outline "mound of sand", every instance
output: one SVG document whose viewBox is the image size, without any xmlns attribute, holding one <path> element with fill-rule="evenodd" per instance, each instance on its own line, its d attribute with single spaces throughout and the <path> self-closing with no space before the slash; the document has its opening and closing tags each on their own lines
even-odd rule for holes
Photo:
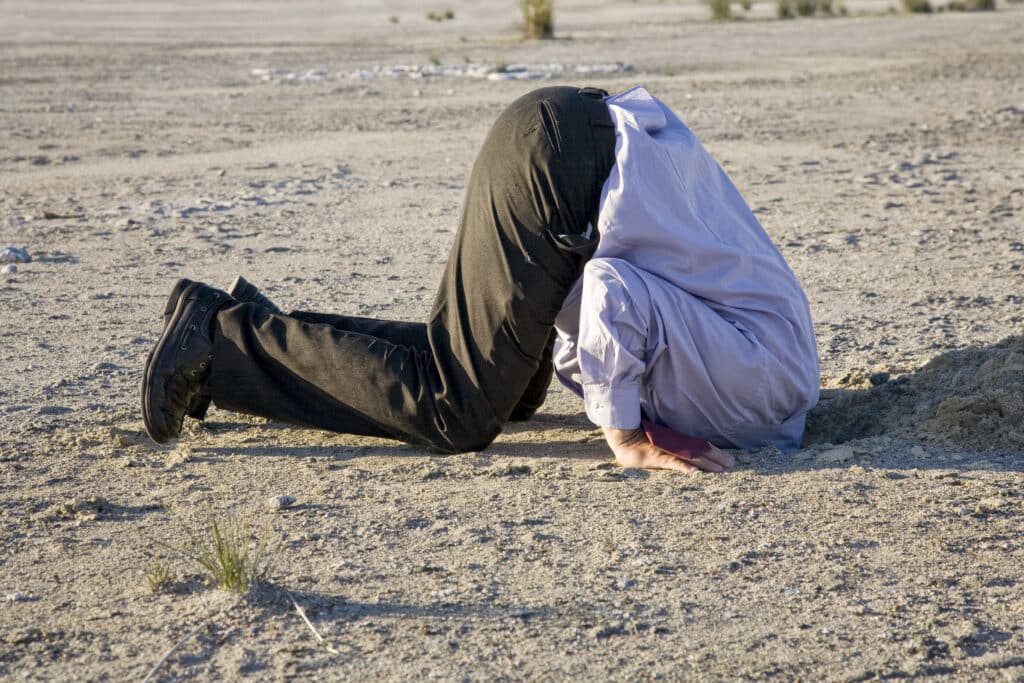
<svg viewBox="0 0 1024 683">
<path fill-rule="evenodd" d="M 1024 336 L 1012 336 L 992 346 L 948 352 L 935 358 L 911 375 L 900 377 L 871 388 L 858 390 L 840 389 L 823 391 L 820 403 L 809 415 L 805 439 L 806 444 L 826 442 L 836 443 L 883 434 L 896 437 L 907 437 L 975 449 L 1019 449 L 1024 447 Z"/>
</svg>

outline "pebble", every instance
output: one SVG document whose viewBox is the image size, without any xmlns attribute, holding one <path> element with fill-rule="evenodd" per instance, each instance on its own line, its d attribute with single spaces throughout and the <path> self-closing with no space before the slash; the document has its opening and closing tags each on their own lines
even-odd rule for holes
<svg viewBox="0 0 1024 683">
<path fill-rule="evenodd" d="M 830 464 L 846 462 L 850 460 L 854 457 L 854 450 L 848 446 L 840 446 L 835 448 L 825 451 L 816 456 L 815 461 L 824 464 Z"/>
<path fill-rule="evenodd" d="M 14 263 L 10 263 L 3 266 L 2 271 L 5 274 L 12 274 L 17 273 L 18 269 Z"/>
<path fill-rule="evenodd" d="M 884 384 L 888 382 L 890 378 L 890 373 L 886 372 L 877 372 L 869 375 L 868 380 L 872 386 L 878 386 Z"/>
<path fill-rule="evenodd" d="M 0 263 L 29 263 L 32 259 L 26 249 L 10 246 L 5 246 L 0 252 Z"/>
<path fill-rule="evenodd" d="M 527 476 L 532 474 L 532 469 L 528 464 L 508 463 L 493 467 L 489 472 L 490 475 L 496 477 L 506 477 Z"/>
<path fill-rule="evenodd" d="M 915 445 L 911 448 L 910 453 L 911 456 L 917 458 L 924 458 L 928 457 L 928 453 L 925 449 L 920 446 Z"/>
<path fill-rule="evenodd" d="M 627 635 L 626 626 L 624 622 L 618 621 L 602 626 L 600 625 L 592 627 L 589 632 L 591 637 L 596 640 L 604 640 L 616 636 Z"/>
<path fill-rule="evenodd" d="M 283 510 L 293 505 L 297 500 L 295 497 L 286 495 L 278 495 L 267 500 L 267 507 L 275 511 Z"/>
<path fill-rule="evenodd" d="M 982 513 L 994 512 L 997 511 L 1006 505 L 1006 501 L 1004 499 L 997 497 L 989 497 L 981 499 L 977 504 L 975 512 Z"/>
<path fill-rule="evenodd" d="M 23 601 L 29 600 L 27 596 L 19 592 L 14 592 L 6 595 L 6 600 L 14 602 Z"/>
</svg>

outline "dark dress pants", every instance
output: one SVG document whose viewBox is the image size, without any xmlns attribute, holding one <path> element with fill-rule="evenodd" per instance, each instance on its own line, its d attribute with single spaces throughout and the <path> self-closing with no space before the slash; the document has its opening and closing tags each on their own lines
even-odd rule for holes
<svg viewBox="0 0 1024 683">
<path fill-rule="evenodd" d="M 542 403 L 550 378 L 554 318 L 597 243 L 597 235 L 583 237 L 589 222 L 595 225 L 601 190 L 614 162 L 615 135 L 609 113 L 598 91 L 551 86 L 526 94 L 507 108 L 489 131 L 471 174 L 461 222 L 429 320 L 424 324 L 302 312 L 277 316 L 254 304 L 234 304 L 221 310 L 216 319 L 209 386 L 214 403 L 222 408 L 339 432 L 392 438 L 449 452 L 477 451 L 490 443 L 509 419 L 528 417 Z"/>
</svg>

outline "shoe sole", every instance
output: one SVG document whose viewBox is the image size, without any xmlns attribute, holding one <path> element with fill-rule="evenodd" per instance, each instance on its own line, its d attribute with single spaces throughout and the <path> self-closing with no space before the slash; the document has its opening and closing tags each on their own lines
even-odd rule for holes
<svg viewBox="0 0 1024 683">
<path fill-rule="evenodd" d="M 184 308 L 185 300 L 185 293 L 190 287 L 186 286 L 179 295 L 173 314 L 166 324 L 159 340 L 148 356 L 142 380 L 142 388 L 143 420 L 146 431 L 152 440 L 158 444 L 163 444 L 172 439 L 177 437 L 180 431 L 176 434 L 166 422 L 161 428 L 156 425 L 154 419 L 158 413 L 153 412 L 151 396 L 154 383 L 159 381 L 161 390 L 164 386 L 165 378 L 151 376 L 160 356 L 166 348 L 167 342 L 179 321 Z"/>
</svg>

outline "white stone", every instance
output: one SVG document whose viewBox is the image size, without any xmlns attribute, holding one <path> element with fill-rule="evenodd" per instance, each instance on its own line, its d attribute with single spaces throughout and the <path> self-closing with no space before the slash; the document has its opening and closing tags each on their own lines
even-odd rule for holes
<svg viewBox="0 0 1024 683">
<path fill-rule="evenodd" d="M 847 462 L 853 458 L 855 454 L 853 449 L 848 446 L 841 446 L 822 452 L 816 456 L 815 461 L 824 464 L 831 464 Z"/>
<path fill-rule="evenodd" d="M 296 497 L 285 495 L 279 495 L 270 498 L 266 501 L 267 507 L 276 511 L 283 510 L 293 505 L 296 501 Z"/>
</svg>

